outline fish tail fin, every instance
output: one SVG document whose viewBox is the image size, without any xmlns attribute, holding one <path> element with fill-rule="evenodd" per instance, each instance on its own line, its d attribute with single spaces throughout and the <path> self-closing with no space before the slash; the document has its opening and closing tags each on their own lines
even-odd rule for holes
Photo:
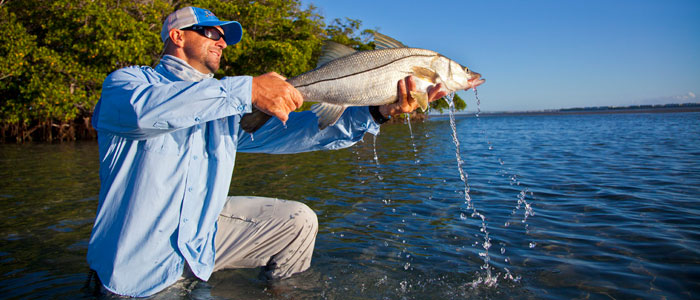
<svg viewBox="0 0 700 300">
<path fill-rule="evenodd" d="M 418 103 L 422 111 L 426 111 L 428 107 L 428 94 L 424 92 L 420 92 L 412 91 L 410 93 L 412 98 L 414 98 Z"/>
<path fill-rule="evenodd" d="M 318 125 L 320 130 L 322 130 L 329 126 L 334 125 L 343 113 L 347 106 L 327 103 L 318 103 L 311 106 L 311 111 L 317 115 L 318 119 Z"/>
<path fill-rule="evenodd" d="M 248 113 L 242 116 L 240 121 L 240 125 L 243 130 L 249 133 L 252 133 L 256 131 L 266 123 L 272 116 L 268 115 L 255 107 L 253 107 L 251 113 Z"/>
</svg>

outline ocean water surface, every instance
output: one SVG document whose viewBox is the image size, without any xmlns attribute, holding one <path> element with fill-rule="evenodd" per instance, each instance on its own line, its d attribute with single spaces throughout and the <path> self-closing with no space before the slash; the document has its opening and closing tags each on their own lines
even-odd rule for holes
<svg viewBox="0 0 700 300">
<path fill-rule="evenodd" d="M 286 155 L 238 154 L 230 195 L 255 195 L 297 200 L 307 204 L 318 213 L 320 226 L 311 269 L 286 280 L 268 284 L 257 279 L 257 270 L 229 270 L 215 273 L 208 282 L 185 280 L 152 298 L 159 299 L 569 299 L 581 298 L 608 299 L 648 298 L 698 299 L 700 286 L 700 113 L 668 113 L 660 114 L 629 114 L 457 117 L 456 126 L 470 199 L 483 220 L 465 202 L 465 186 L 460 178 L 448 118 L 435 117 L 426 122 L 412 124 L 413 140 L 406 124 L 385 124 L 375 141 L 371 135 L 350 149 Z M 99 190 L 97 145 L 95 141 L 58 144 L 0 144 L 0 299 L 92 298 L 84 287 L 88 268 L 85 257 Z"/>
</svg>

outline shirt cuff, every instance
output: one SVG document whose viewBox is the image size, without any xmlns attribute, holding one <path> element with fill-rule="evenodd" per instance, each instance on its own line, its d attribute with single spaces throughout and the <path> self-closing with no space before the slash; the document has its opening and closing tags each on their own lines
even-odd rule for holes
<svg viewBox="0 0 700 300">
<path fill-rule="evenodd" d="M 384 117 L 379 110 L 379 106 L 369 106 L 368 108 L 370 113 L 372 116 L 374 121 L 378 124 L 382 124 L 390 120 L 392 118 L 390 117 Z"/>
<path fill-rule="evenodd" d="M 231 77 L 227 77 L 221 78 L 224 84 L 224 88 L 227 96 L 226 98 L 229 104 L 233 106 L 240 114 L 251 113 L 252 111 L 252 76 L 233 76 Z"/>
</svg>

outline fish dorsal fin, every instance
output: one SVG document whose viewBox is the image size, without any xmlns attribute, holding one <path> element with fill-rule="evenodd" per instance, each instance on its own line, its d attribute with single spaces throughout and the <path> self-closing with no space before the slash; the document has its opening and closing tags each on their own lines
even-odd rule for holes
<svg viewBox="0 0 700 300">
<path fill-rule="evenodd" d="M 317 68 L 335 59 L 349 55 L 357 52 L 356 50 L 351 48 L 347 46 L 336 42 L 330 41 L 325 41 L 322 47 L 322 52 L 317 64 Z"/>
<path fill-rule="evenodd" d="M 407 46 L 400 42 L 390 37 L 374 31 L 374 35 L 375 49 L 399 48 L 403 48 L 407 47 Z"/>
</svg>

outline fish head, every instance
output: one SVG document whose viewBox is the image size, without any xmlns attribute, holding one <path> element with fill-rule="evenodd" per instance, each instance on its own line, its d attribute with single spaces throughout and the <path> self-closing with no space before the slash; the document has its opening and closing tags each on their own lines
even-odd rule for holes
<svg viewBox="0 0 700 300">
<path fill-rule="evenodd" d="M 481 78 L 481 74 L 473 71 L 471 70 L 467 67 L 462 66 L 463 69 L 466 74 L 468 79 L 467 80 L 469 86 L 466 89 L 477 86 L 485 82 L 485 81 L 486 80 Z"/>
<path fill-rule="evenodd" d="M 481 74 L 477 73 L 466 67 L 454 61 L 450 60 L 447 64 L 446 72 L 446 76 L 443 77 L 443 80 L 447 88 L 452 92 L 460 90 L 466 90 L 484 82 L 481 78 Z"/>
</svg>

